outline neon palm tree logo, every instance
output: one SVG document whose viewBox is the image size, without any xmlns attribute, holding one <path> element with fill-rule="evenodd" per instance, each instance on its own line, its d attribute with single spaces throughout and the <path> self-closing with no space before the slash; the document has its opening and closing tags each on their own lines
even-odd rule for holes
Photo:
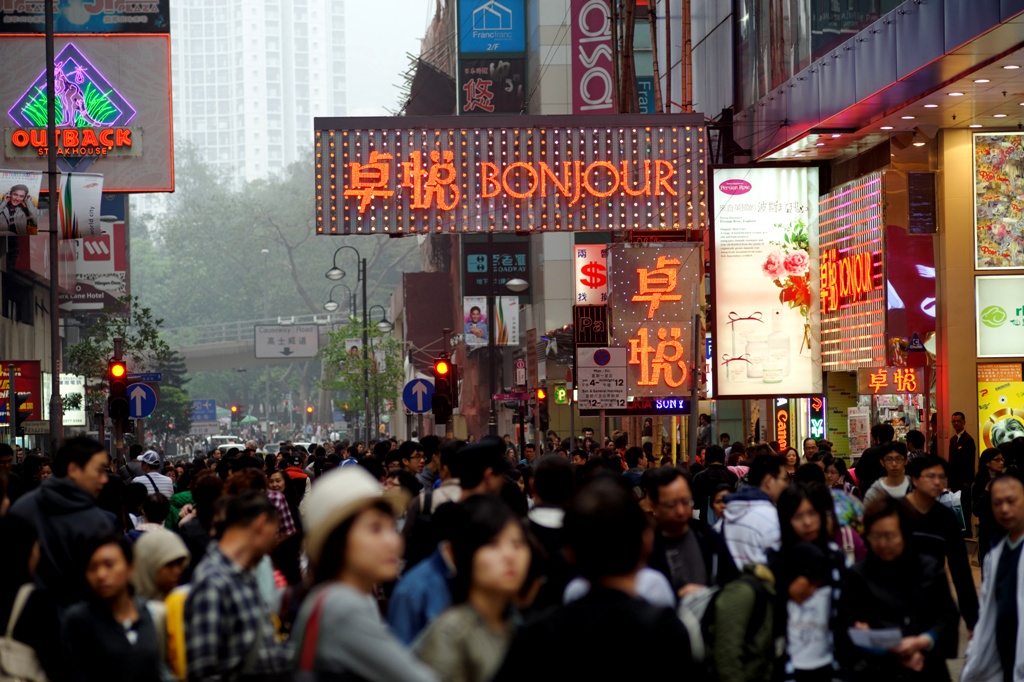
<svg viewBox="0 0 1024 682">
<path fill-rule="evenodd" d="M 107 127 L 127 125 L 136 115 L 136 111 L 74 44 L 70 43 L 61 50 L 55 61 L 55 118 L 59 127 Z M 47 123 L 47 100 L 46 75 L 45 70 L 15 103 L 8 113 L 12 120 L 24 127 L 44 127 Z"/>
</svg>

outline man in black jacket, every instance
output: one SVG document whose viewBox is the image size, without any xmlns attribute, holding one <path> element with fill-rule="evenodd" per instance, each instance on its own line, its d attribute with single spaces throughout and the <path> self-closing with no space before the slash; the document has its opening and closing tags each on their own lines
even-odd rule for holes
<svg viewBox="0 0 1024 682">
<path fill-rule="evenodd" d="M 84 578 L 85 550 L 95 538 L 115 530 L 113 515 L 97 507 L 96 500 L 107 481 L 109 457 L 102 444 L 85 437 L 71 438 L 57 450 L 53 465 L 53 475 L 11 507 L 10 515 L 35 524 L 39 538 L 40 558 L 36 580 L 49 590 L 62 609 L 86 597 L 90 592 Z"/>
<path fill-rule="evenodd" d="M 693 496 L 688 482 L 682 471 L 672 466 L 651 471 L 643 480 L 645 494 L 656 524 L 656 530 L 653 549 L 648 561 L 650 567 L 663 573 L 671 584 L 678 597 L 714 585 L 723 585 L 739 575 L 728 549 L 718 533 L 708 527 L 691 523 L 693 508 Z"/>
<path fill-rule="evenodd" d="M 645 548 L 652 539 L 645 515 L 621 482 L 607 477 L 600 477 L 587 485 L 576 495 L 565 517 L 566 536 L 577 570 L 591 585 L 590 591 L 580 599 L 555 609 L 520 628 L 514 637 L 502 666 L 494 678 L 496 682 L 527 679 L 538 682 L 572 679 L 586 680 L 609 679 L 653 679 L 673 670 L 685 670 L 688 680 L 700 681 L 704 678 L 693 665 L 687 632 L 672 609 L 654 606 L 636 597 L 636 577 L 645 559 Z M 581 656 L 572 653 L 587 652 Z"/>
<path fill-rule="evenodd" d="M 907 466 L 906 474 L 910 478 L 913 490 L 905 498 L 912 508 L 913 544 L 919 552 L 931 555 L 940 565 L 947 561 L 962 617 L 968 630 L 973 631 L 978 619 L 978 599 L 974 581 L 968 561 L 967 553 L 959 522 L 953 511 L 937 501 L 947 485 L 947 467 L 943 459 L 930 455 L 914 458 Z"/>
<path fill-rule="evenodd" d="M 734 491 L 738 481 L 738 476 L 725 466 L 725 451 L 721 446 L 711 445 L 705 450 L 705 468 L 694 476 L 692 488 L 693 496 L 693 509 L 697 512 L 695 516 L 703 525 L 707 525 L 709 517 L 710 498 L 712 493 L 719 484 L 726 484 Z"/>
<path fill-rule="evenodd" d="M 975 477 L 976 455 L 977 451 L 975 441 L 965 430 L 966 421 L 965 416 L 962 412 L 954 412 L 951 417 L 951 422 L 954 432 L 950 439 L 948 460 L 949 466 L 949 487 L 953 492 L 961 491 L 961 501 L 966 517 L 966 529 L 963 537 L 972 537 L 971 505 L 971 488 Z"/>
</svg>

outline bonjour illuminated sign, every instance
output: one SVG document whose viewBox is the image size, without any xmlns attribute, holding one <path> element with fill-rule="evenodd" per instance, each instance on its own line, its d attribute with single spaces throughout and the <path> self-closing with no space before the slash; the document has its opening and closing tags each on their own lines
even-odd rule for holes
<svg viewBox="0 0 1024 682">
<path fill-rule="evenodd" d="M 316 119 L 315 128 L 317 231 L 321 234 L 523 231 L 539 230 L 704 229 L 707 221 L 705 161 L 706 132 L 700 115 L 650 116 L 489 118 L 449 127 L 437 125 L 446 119 Z"/>
</svg>

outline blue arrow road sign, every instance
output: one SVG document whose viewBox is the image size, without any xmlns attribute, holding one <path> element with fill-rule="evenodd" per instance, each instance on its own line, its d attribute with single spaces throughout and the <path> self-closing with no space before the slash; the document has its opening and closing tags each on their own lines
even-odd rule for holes
<svg viewBox="0 0 1024 682">
<path fill-rule="evenodd" d="M 211 399 L 204 400 L 192 400 L 191 420 L 201 422 L 210 422 L 217 421 L 216 408 L 216 401 Z"/>
<path fill-rule="evenodd" d="M 157 404 L 157 396 L 155 391 L 148 384 L 139 383 L 132 384 L 128 390 L 129 414 L 130 418 L 135 419 L 139 419 L 147 417 L 153 412 Z"/>
<path fill-rule="evenodd" d="M 414 413 L 422 413 L 429 412 L 432 407 L 432 399 L 435 389 L 433 383 L 424 379 L 416 379 L 406 384 L 403 390 L 403 402 L 407 409 Z"/>
</svg>

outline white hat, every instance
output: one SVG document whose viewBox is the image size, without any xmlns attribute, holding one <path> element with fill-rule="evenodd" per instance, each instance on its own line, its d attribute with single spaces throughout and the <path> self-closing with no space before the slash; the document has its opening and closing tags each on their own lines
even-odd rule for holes
<svg viewBox="0 0 1024 682">
<path fill-rule="evenodd" d="M 303 519 L 306 531 L 305 538 L 306 552 L 312 564 L 318 564 L 327 538 L 339 525 L 375 503 L 382 502 L 390 506 L 396 517 L 404 510 L 407 501 L 400 493 L 384 495 L 380 483 L 362 466 L 333 469 L 316 480 L 310 493 Z"/>
<path fill-rule="evenodd" d="M 161 462 L 159 454 L 153 450 L 149 450 L 139 456 L 138 460 L 152 466 L 158 466 Z"/>
</svg>

